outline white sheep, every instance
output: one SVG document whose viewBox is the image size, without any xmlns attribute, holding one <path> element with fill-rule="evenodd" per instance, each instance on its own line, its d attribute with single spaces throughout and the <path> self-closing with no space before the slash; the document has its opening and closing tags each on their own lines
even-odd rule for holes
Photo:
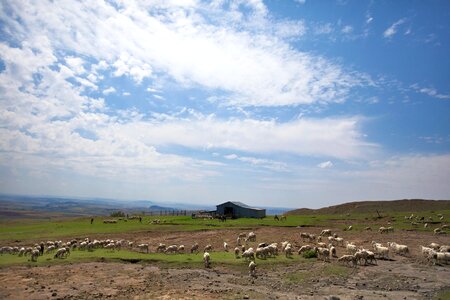
<svg viewBox="0 0 450 300">
<path fill-rule="evenodd" d="M 211 251 L 212 251 L 212 245 L 209 244 L 204 247 L 204 252 Z"/>
<path fill-rule="evenodd" d="M 373 246 L 375 254 L 382 258 L 389 259 L 389 248 L 382 246 L 381 244 L 375 243 Z"/>
<path fill-rule="evenodd" d="M 40 253 L 38 249 L 34 249 L 31 254 L 31 261 L 36 262 L 38 257 Z"/>
<path fill-rule="evenodd" d="M 67 255 L 67 253 L 66 248 L 59 248 L 54 256 L 54 258 L 61 258 L 59 259 L 66 257 Z"/>
<path fill-rule="evenodd" d="M 357 260 L 355 256 L 353 255 L 344 255 L 338 258 L 338 262 L 343 262 L 348 265 L 350 263 L 352 263 L 352 266 L 355 267 L 357 266 Z"/>
<path fill-rule="evenodd" d="M 228 246 L 227 242 L 224 242 L 223 245 L 225 253 L 226 252 L 228 252 Z"/>
<path fill-rule="evenodd" d="M 156 249 L 157 254 L 159 252 L 163 253 L 161 252 L 165 252 L 166 248 L 166 245 L 162 243 L 159 243 L 159 244 Z"/>
<path fill-rule="evenodd" d="M 437 262 L 445 264 L 450 263 L 450 253 L 446 252 L 435 252 L 434 254 L 433 252 L 433 257 L 435 260 Z"/>
<path fill-rule="evenodd" d="M 239 247 L 235 247 L 234 251 L 235 257 L 235 258 L 239 258 L 239 255 L 240 251 Z"/>
<path fill-rule="evenodd" d="M 203 259 L 205 268 L 209 268 L 210 266 L 210 260 L 211 262 L 210 254 L 208 252 L 204 252 Z"/>
<path fill-rule="evenodd" d="M 197 254 L 199 251 L 199 247 L 198 243 L 196 243 L 191 247 L 190 252 L 192 253 L 196 252 Z"/>
<path fill-rule="evenodd" d="M 379 228 L 379 232 L 380 234 L 387 233 L 389 232 L 388 228 L 386 228 L 382 226 L 382 227 Z"/>
<path fill-rule="evenodd" d="M 149 245 L 146 243 L 142 244 L 137 245 L 137 246 L 140 251 L 146 251 L 144 252 L 149 253 Z"/>
<path fill-rule="evenodd" d="M 332 234 L 330 229 L 324 229 L 320 234 L 320 236 L 331 236 Z"/>
<path fill-rule="evenodd" d="M 250 259 L 251 260 L 255 260 L 255 254 L 253 248 L 250 248 L 246 250 L 242 253 L 242 257 L 246 260 Z"/>
<path fill-rule="evenodd" d="M 285 249 L 285 256 L 288 258 L 292 256 L 293 254 L 293 249 L 291 245 L 292 244 L 288 244 Z"/>
<path fill-rule="evenodd" d="M 357 249 L 358 250 L 357 246 L 349 242 L 347 242 L 346 245 L 346 249 L 348 253 L 352 254 L 356 253 Z"/>
<path fill-rule="evenodd" d="M 256 242 L 256 234 L 254 232 L 250 232 L 248 235 L 248 236 L 247 240 L 252 242 Z"/>
<path fill-rule="evenodd" d="M 325 261 L 329 261 L 330 252 L 328 248 L 316 247 L 315 250 L 318 256 L 318 259 L 321 259 Z"/>
<path fill-rule="evenodd" d="M 409 254 L 409 250 L 408 246 L 395 243 L 396 242 L 387 242 L 388 247 L 392 250 L 393 250 L 394 253 L 402 255 L 406 255 Z"/>
<path fill-rule="evenodd" d="M 305 245 L 303 246 L 298 250 L 298 254 L 300 255 L 304 252 L 309 251 L 314 249 L 315 248 L 310 245 Z"/>
<path fill-rule="evenodd" d="M 177 249 L 178 253 L 184 253 L 185 249 L 185 246 L 184 245 L 180 245 L 179 247 L 178 245 L 178 251 Z"/>
<path fill-rule="evenodd" d="M 334 247 L 331 243 L 329 246 L 330 255 L 333 257 L 337 257 L 337 254 L 336 247 Z"/>
<path fill-rule="evenodd" d="M 249 275 L 253 277 L 256 277 L 256 263 L 253 261 L 252 260 L 249 264 Z"/>
<path fill-rule="evenodd" d="M 169 253 L 177 253 L 178 251 L 178 246 L 176 245 L 172 245 L 168 246 L 164 252 L 164 253 L 168 254 Z"/>
</svg>

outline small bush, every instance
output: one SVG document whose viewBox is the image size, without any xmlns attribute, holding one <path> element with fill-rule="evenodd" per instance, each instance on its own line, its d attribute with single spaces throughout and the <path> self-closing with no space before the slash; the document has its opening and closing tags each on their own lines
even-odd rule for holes
<svg viewBox="0 0 450 300">
<path fill-rule="evenodd" d="M 317 255 L 316 251 L 312 250 L 307 250 L 309 251 L 305 251 L 303 254 L 303 257 L 307 259 L 312 258 L 316 258 L 317 256 Z"/>
<path fill-rule="evenodd" d="M 110 217 L 125 217 L 125 213 L 121 211 L 116 211 L 118 212 L 114 212 L 110 214 Z"/>
</svg>

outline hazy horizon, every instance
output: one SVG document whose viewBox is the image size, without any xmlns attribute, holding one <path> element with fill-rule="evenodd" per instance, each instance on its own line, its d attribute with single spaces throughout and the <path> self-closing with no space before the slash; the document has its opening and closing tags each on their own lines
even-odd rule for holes
<svg viewBox="0 0 450 300">
<path fill-rule="evenodd" d="M 450 3 L 446 1 L 421 2 L 327 1 L 294 0 L 290 1 L 235 0 L 223 1 L 174 0 L 126 1 L 7 1 L 0 3 L 0 193 L 127 200 L 146 199 L 160 203 L 189 203 L 200 204 L 239 201 L 255 206 L 316 208 L 354 201 L 412 199 L 450 199 Z"/>
</svg>

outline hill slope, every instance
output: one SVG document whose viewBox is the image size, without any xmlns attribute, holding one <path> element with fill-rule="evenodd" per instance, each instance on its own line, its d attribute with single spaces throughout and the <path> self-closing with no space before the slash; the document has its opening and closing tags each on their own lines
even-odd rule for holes
<svg viewBox="0 0 450 300">
<path fill-rule="evenodd" d="M 377 211 L 382 212 L 411 212 L 437 210 L 450 210 L 450 200 L 435 200 L 413 199 L 402 199 L 404 200 L 380 201 L 371 201 L 351 202 L 333 206 L 316 209 L 301 208 L 287 212 L 288 215 L 300 215 L 323 214 L 335 214 L 358 213 L 373 213 Z"/>
</svg>

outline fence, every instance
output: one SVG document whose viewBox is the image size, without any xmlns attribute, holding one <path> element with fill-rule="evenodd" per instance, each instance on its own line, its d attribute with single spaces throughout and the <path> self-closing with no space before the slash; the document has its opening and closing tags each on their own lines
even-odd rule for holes
<svg viewBox="0 0 450 300">
<path fill-rule="evenodd" d="M 155 211 L 149 211 L 145 212 L 145 215 L 150 216 L 190 216 L 199 212 L 200 211 L 194 210 L 157 210 Z"/>
</svg>

